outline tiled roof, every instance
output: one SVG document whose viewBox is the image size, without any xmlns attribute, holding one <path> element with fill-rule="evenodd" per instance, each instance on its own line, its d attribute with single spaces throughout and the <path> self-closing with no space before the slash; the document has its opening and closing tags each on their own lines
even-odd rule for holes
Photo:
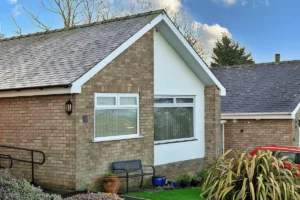
<svg viewBox="0 0 300 200">
<path fill-rule="evenodd" d="M 287 61 L 289 62 L 273 63 L 265 63 L 246 66 L 237 66 L 221 68 L 213 68 L 212 71 L 225 87 L 227 91 L 227 95 L 221 98 L 221 113 L 263 113 L 286 112 L 291 112 L 296 108 L 300 101 L 300 61 Z"/>
<path fill-rule="evenodd" d="M 68 29 L 62 29 L 51 31 L 10 38 L 0 40 L 0 90 L 14 90 L 26 88 L 32 88 L 62 86 L 67 86 L 79 78 L 111 53 L 160 14 L 164 11 L 153 12 L 136 15 L 85 25 L 75 27 Z"/>
</svg>

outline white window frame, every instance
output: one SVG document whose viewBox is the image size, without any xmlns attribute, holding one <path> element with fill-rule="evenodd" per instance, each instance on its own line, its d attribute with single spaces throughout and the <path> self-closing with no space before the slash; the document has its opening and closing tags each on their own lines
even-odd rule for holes
<svg viewBox="0 0 300 200">
<path fill-rule="evenodd" d="M 171 143 L 180 142 L 194 140 L 196 140 L 196 118 L 196 96 L 191 95 L 187 96 L 173 95 L 163 96 L 165 95 L 156 95 L 154 98 L 154 99 L 159 98 L 173 98 L 173 103 L 154 103 L 154 107 L 156 108 L 163 107 L 161 108 L 168 107 L 192 107 L 193 109 L 193 137 L 184 138 L 167 140 L 158 141 L 154 141 L 154 144 L 156 144 Z M 178 98 L 191 98 L 193 99 L 193 103 L 177 103 L 176 100 Z"/>
<path fill-rule="evenodd" d="M 111 141 L 116 140 L 121 140 L 137 138 L 141 138 L 139 131 L 139 94 L 135 93 L 95 93 L 94 96 L 94 138 L 93 142 Z M 136 109 L 137 111 L 137 132 L 136 134 L 126 135 L 114 136 L 100 137 L 96 137 L 96 111 L 99 110 L 106 110 L 109 109 L 119 109 L 117 110 L 124 109 Z M 97 105 L 97 98 L 100 97 L 115 97 L 116 99 L 116 104 L 114 105 Z M 120 98 L 123 97 L 135 97 L 138 104 L 134 105 L 120 105 Z"/>
</svg>

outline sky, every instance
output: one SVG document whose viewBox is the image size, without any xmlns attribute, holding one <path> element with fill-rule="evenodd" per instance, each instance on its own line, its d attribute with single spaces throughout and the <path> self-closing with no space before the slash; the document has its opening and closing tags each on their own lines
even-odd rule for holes
<svg viewBox="0 0 300 200">
<path fill-rule="evenodd" d="M 169 5 L 175 11 L 182 10 L 187 11 L 191 17 L 199 26 L 202 33 L 201 42 L 204 46 L 204 50 L 210 55 L 216 41 L 221 38 L 222 33 L 227 33 L 236 41 L 241 45 L 246 47 L 247 52 L 251 52 L 256 63 L 267 62 L 273 62 L 275 53 L 281 53 L 281 60 L 300 60 L 300 0 L 151 0 L 159 6 Z M 22 29 L 23 34 L 39 31 L 27 17 L 22 9 L 21 4 L 22 4 L 38 13 L 40 9 L 38 6 L 38 0 L 0 0 L 0 16 L 1 28 L 0 33 L 4 34 L 8 37 L 14 36 L 17 29 L 11 18 L 14 17 Z M 41 20 L 45 21 L 54 28 L 61 28 L 62 24 L 54 14 L 40 14 Z M 115 0 L 117 4 L 120 1 L 132 1 L 130 0 Z"/>
</svg>

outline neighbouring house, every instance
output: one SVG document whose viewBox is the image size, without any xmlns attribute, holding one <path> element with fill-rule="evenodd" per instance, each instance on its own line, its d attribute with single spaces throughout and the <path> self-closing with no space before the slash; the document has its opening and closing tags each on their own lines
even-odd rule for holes
<svg viewBox="0 0 300 200">
<path fill-rule="evenodd" d="M 36 167 L 35 181 L 43 186 L 77 190 L 98 190 L 104 174 L 111 171 L 111 162 L 134 159 L 141 159 L 144 164 L 155 165 L 157 173 L 170 177 L 181 173 L 199 170 L 206 164 L 210 163 L 221 154 L 220 109 L 220 95 L 225 95 L 225 89 L 167 16 L 163 10 L 109 20 L 98 23 L 4 39 L 0 40 L 0 144 L 15 146 L 40 150 L 46 153 L 46 161 L 44 165 Z M 23 174 L 30 180 L 30 165 L 15 162 L 13 170 Z M 70 100 L 72 104 L 72 113 L 66 114 L 65 104 Z M 20 154 L 9 152 L 15 156 Z"/>
<path fill-rule="evenodd" d="M 221 98 L 221 113 L 223 138 L 223 149 L 237 149 L 243 151 L 254 148 L 259 145 L 274 144 L 279 145 L 300 146 L 299 142 L 300 94 L 300 61 L 289 61 L 285 62 L 265 63 L 246 66 L 236 66 L 221 68 L 214 68 L 213 72 L 221 82 L 227 90 L 227 95 Z"/>
</svg>

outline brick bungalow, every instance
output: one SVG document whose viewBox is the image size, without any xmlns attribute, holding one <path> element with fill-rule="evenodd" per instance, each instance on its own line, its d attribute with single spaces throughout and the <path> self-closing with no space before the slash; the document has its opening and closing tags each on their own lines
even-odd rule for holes
<svg viewBox="0 0 300 200">
<path fill-rule="evenodd" d="M 157 173 L 170 177 L 179 173 L 199 170 L 205 163 L 209 163 L 220 155 L 220 95 L 225 95 L 226 91 L 207 66 L 188 43 L 163 11 L 157 11 L 66 29 L 62 29 L 0 40 L 0 144 L 36 149 L 46 152 L 46 164 L 37 167 L 35 180 L 39 185 L 74 190 L 99 190 L 104 173 L 111 172 L 111 162 L 134 159 L 141 159 L 144 164 L 155 165 Z M 30 165 L 15 162 L 14 171 L 30 177 Z M 70 99 L 73 107 L 70 116 L 65 111 L 65 104 Z"/>
<path fill-rule="evenodd" d="M 288 61 L 284 62 L 266 63 L 245 66 L 236 66 L 212 69 L 214 73 L 226 88 L 227 92 L 226 97 L 221 97 L 221 115 L 224 139 L 223 146 L 224 150 L 233 149 L 237 149 L 243 151 L 254 148 L 259 145 L 274 144 L 279 145 L 300 146 L 299 142 L 300 94 L 300 61 Z"/>
</svg>

